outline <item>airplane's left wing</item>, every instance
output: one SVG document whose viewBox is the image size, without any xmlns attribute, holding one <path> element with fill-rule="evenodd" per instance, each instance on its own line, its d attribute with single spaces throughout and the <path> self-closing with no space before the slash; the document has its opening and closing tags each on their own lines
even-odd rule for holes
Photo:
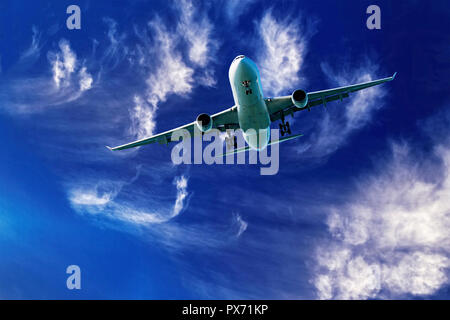
<svg viewBox="0 0 450 320">
<path fill-rule="evenodd" d="M 283 117 L 294 113 L 294 112 L 307 109 L 308 111 L 312 107 L 321 105 L 325 105 L 329 102 L 339 100 L 343 100 L 344 98 L 348 98 L 350 93 L 361 90 L 387 82 L 394 80 L 396 73 L 394 73 L 393 76 L 385 78 L 352 85 L 307 93 L 308 102 L 304 107 L 300 108 L 294 105 L 291 99 L 291 96 L 272 98 L 265 99 L 272 122 L 275 121 Z"/>
<path fill-rule="evenodd" d="M 152 136 L 147 138 L 142 139 L 122 145 L 115 147 L 106 147 L 109 149 L 114 151 L 137 147 L 140 146 L 157 142 L 161 144 L 167 144 L 173 140 L 171 140 L 172 134 L 178 131 L 187 130 L 192 137 L 195 133 L 194 126 L 196 126 L 196 121 L 190 123 L 171 130 L 166 131 Z M 217 129 L 221 131 L 225 131 L 227 129 L 235 129 L 239 128 L 237 113 L 237 109 L 234 105 L 233 107 L 225 110 L 221 112 L 215 114 L 211 116 L 213 122 L 212 127 Z"/>
</svg>

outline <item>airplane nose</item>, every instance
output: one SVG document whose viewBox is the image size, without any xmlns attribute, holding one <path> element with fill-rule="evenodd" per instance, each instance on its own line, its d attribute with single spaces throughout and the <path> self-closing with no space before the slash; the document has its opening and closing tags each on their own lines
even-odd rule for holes
<svg viewBox="0 0 450 320">
<path fill-rule="evenodd" d="M 243 57 L 239 59 L 234 61 L 235 67 L 235 69 L 237 73 L 243 75 L 241 76 L 248 75 L 246 76 L 252 75 L 254 70 L 252 61 L 249 58 L 242 56 Z"/>
<path fill-rule="evenodd" d="M 231 82 L 234 83 L 234 80 L 236 76 L 240 79 L 247 79 L 249 80 L 254 78 L 257 77 L 257 69 L 253 62 L 250 58 L 246 57 L 243 55 L 238 55 L 233 61 L 230 67 L 229 72 L 229 77 Z"/>
</svg>

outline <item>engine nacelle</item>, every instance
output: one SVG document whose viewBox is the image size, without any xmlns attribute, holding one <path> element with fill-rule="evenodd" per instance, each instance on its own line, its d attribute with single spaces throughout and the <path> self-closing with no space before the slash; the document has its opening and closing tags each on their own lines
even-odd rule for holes
<svg viewBox="0 0 450 320">
<path fill-rule="evenodd" d="M 292 103 L 297 107 L 299 108 L 303 108 L 307 105 L 308 101 L 308 97 L 307 93 L 303 90 L 299 90 L 301 89 L 294 91 L 291 96 Z"/>
<path fill-rule="evenodd" d="M 205 113 L 201 113 L 196 119 L 196 124 L 199 130 L 203 132 L 207 132 L 207 131 L 211 130 L 213 124 L 213 120 L 210 115 L 209 115 Z"/>
</svg>

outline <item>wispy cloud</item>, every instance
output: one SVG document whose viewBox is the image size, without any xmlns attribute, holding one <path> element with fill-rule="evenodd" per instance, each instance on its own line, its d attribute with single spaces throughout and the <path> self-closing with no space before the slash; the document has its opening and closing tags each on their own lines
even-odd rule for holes
<svg viewBox="0 0 450 320">
<path fill-rule="evenodd" d="M 191 93 L 197 85 L 214 86 L 216 82 L 213 69 L 210 64 L 214 57 L 218 46 L 218 41 L 212 37 L 213 26 L 205 12 L 197 10 L 189 0 L 181 0 L 175 3 L 179 16 L 175 32 L 167 27 L 158 16 L 148 23 L 150 35 L 146 32 L 138 31 L 135 25 L 135 32 L 140 41 L 132 52 L 131 60 L 135 61 L 147 71 L 147 77 L 146 81 L 147 87 L 146 92 L 136 95 L 134 99 L 134 106 L 130 109 L 131 121 L 129 132 L 139 138 L 143 138 L 152 134 L 156 125 L 155 118 L 158 107 L 171 95 L 185 96 Z M 187 43 L 187 53 L 188 61 L 185 60 L 179 44 L 183 41 Z M 117 25 L 113 24 L 115 31 Z"/>
<path fill-rule="evenodd" d="M 87 72 L 87 68 L 86 67 L 82 67 L 79 72 L 79 81 L 80 91 L 82 92 L 91 89 L 93 81 L 92 75 Z"/>
<path fill-rule="evenodd" d="M 229 23 L 234 24 L 238 23 L 240 16 L 246 12 L 251 6 L 255 1 L 256 0 L 227 0 L 223 1 L 223 7 L 227 18 Z"/>
<path fill-rule="evenodd" d="M 52 69 L 53 77 L 54 82 L 57 88 L 65 89 L 73 85 L 72 82 L 73 74 L 77 72 L 78 87 L 79 93 L 88 90 L 92 87 L 93 78 L 85 66 L 80 67 L 80 63 L 77 59 L 75 52 L 72 50 L 68 41 L 63 38 L 59 43 L 59 51 L 55 52 L 51 51 L 48 54 L 48 59 Z"/>
<path fill-rule="evenodd" d="M 86 189 L 88 190 L 79 189 L 73 190 L 71 193 L 70 200 L 73 205 L 78 206 L 104 206 L 111 201 L 113 192 L 104 193 L 100 195 L 96 187 L 93 189 Z"/>
<path fill-rule="evenodd" d="M 417 161 L 407 144 L 393 143 L 391 159 L 383 159 L 378 173 L 362 179 L 353 197 L 344 206 L 331 209 L 327 224 L 332 238 L 317 248 L 318 269 L 314 281 L 319 298 L 355 299 L 404 297 L 408 295 L 417 295 L 421 296 L 433 294 L 448 282 L 447 271 L 450 266 L 450 237 L 448 231 L 450 227 L 450 203 L 447 198 L 450 191 L 450 147 L 441 145 L 436 147 L 434 156 L 441 160 L 440 166 L 427 161 Z M 438 179 L 430 179 L 429 172 L 434 172 Z"/>
<path fill-rule="evenodd" d="M 236 238 L 239 238 L 246 230 L 248 226 L 248 222 L 244 221 L 241 215 L 237 213 L 233 214 L 233 215 L 235 222 L 236 228 L 237 226 Z"/>
<path fill-rule="evenodd" d="M 155 57 L 158 61 L 158 68 L 150 74 L 147 80 L 148 88 L 148 100 L 153 106 L 157 106 L 159 102 L 164 102 L 167 98 L 169 94 L 178 94 L 176 95 L 188 94 L 192 89 L 194 85 L 193 75 L 195 71 L 183 61 L 181 54 L 175 47 L 178 40 L 177 36 L 168 31 L 164 25 L 155 20 L 148 23 L 153 31 L 156 39 L 155 44 L 159 49 L 159 56 Z"/>
<path fill-rule="evenodd" d="M 387 89 L 382 85 L 367 89 L 351 94 L 347 101 L 334 103 L 342 105 L 336 105 L 329 106 L 325 112 L 320 112 L 312 124 L 311 130 L 308 135 L 311 139 L 299 145 L 298 151 L 304 156 L 311 158 L 323 158 L 333 153 L 347 143 L 351 134 L 369 124 L 376 111 L 384 106 Z M 377 65 L 372 63 L 368 58 L 365 58 L 362 64 L 353 63 L 348 68 L 344 67 L 338 71 L 333 70 L 328 64 L 322 63 L 322 70 L 329 80 L 329 87 L 343 86 L 367 81 L 374 80 L 379 73 Z M 314 110 L 317 112 L 323 110 Z"/>
<path fill-rule="evenodd" d="M 180 22 L 177 27 L 180 34 L 182 34 L 189 45 L 189 59 L 195 64 L 201 67 L 205 67 L 214 57 L 217 45 L 217 41 L 212 38 L 213 26 L 209 20 L 207 15 L 196 11 L 192 2 L 188 0 L 180 0 L 176 3 L 180 12 Z"/>
<path fill-rule="evenodd" d="M 145 33 L 139 35 L 142 43 L 136 46 L 136 50 L 132 53 L 138 56 L 138 62 L 147 72 L 147 78 L 145 82 L 147 86 L 145 91 L 134 96 L 133 106 L 129 110 L 131 121 L 129 132 L 138 139 L 150 136 L 153 132 L 156 126 L 155 118 L 159 104 L 165 102 L 169 96 L 173 94 L 180 95 L 186 95 L 190 93 L 194 86 L 194 69 L 188 66 L 183 60 L 181 52 L 176 48 L 179 41 L 179 36 L 175 33 L 171 33 L 161 22 L 160 18 L 156 18 L 148 23 L 152 36 L 151 38 Z M 150 49 L 157 47 L 159 50 Z"/>
<path fill-rule="evenodd" d="M 307 52 L 307 42 L 313 33 L 312 23 L 306 24 L 301 22 L 299 18 L 284 17 L 283 19 L 277 19 L 272 12 L 272 10 L 267 10 L 261 20 L 256 23 L 261 41 L 261 54 L 257 57 L 257 61 L 260 67 L 263 89 L 267 95 L 278 95 L 287 90 L 293 91 L 304 79 L 299 77 L 299 72 L 304 62 L 304 58 Z"/>
<path fill-rule="evenodd" d="M 177 190 L 177 197 L 174 205 L 173 212 L 172 216 L 175 216 L 179 214 L 182 210 L 184 205 L 184 201 L 188 194 L 187 191 L 187 184 L 188 180 L 185 176 L 181 176 L 177 178 L 176 177 L 175 183 Z"/>
<path fill-rule="evenodd" d="M 123 32 L 118 32 L 118 23 L 113 19 L 108 17 L 104 17 L 103 22 L 108 26 L 107 36 L 109 43 L 106 48 L 103 52 L 101 58 L 103 67 L 116 68 L 122 60 L 126 58 L 129 53 L 129 49 L 125 42 L 127 35 Z"/>
<path fill-rule="evenodd" d="M 49 65 L 49 71 L 39 76 L 31 76 L 23 77 L 22 72 L 34 64 L 42 49 L 39 43 L 39 31 L 33 27 L 32 46 L 22 56 L 18 61 L 2 79 L 3 84 L 0 88 L 0 95 L 3 99 L 2 108 L 10 113 L 21 114 L 37 113 L 51 107 L 68 103 L 76 100 L 81 97 L 84 92 L 92 88 L 93 78 L 86 66 L 77 60 L 76 52 L 70 47 L 70 43 L 64 39 L 60 40 L 57 50 L 50 50 L 47 54 L 47 58 Z M 51 78 L 48 73 L 52 74 Z"/>
<path fill-rule="evenodd" d="M 148 103 L 139 96 L 134 96 L 134 108 L 130 109 L 131 125 L 129 129 L 131 134 L 139 139 L 151 136 L 154 132 L 156 124 L 154 119 L 156 107 Z"/>
<path fill-rule="evenodd" d="M 186 198 L 188 194 L 187 188 L 188 184 L 188 179 L 184 176 L 175 177 L 174 183 L 177 191 L 176 195 L 176 199 L 174 204 L 172 210 L 163 209 L 159 208 L 154 211 L 150 211 L 146 208 L 134 208 L 129 205 L 124 205 L 119 202 L 112 205 L 114 212 L 112 216 L 122 220 L 128 223 L 145 226 L 156 224 L 164 223 L 169 221 L 180 214 L 184 208 Z"/>
<path fill-rule="evenodd" d="M 119 180 L 99 179 L 96 183 L 95 180 L 80 183 L 68 182 L 69 195 L 69 199 L 72 206 L 78 213 L 86 214 L 86 213 L 117 221 L 122 221 L 133 225 L 144 226 L 148 226 L 152 224 L 166 222 L 180 214 L 184 208 L 188 194 L 188 178 L 182 175 L 175 178 L 174 183 L 176 190 L 176 197 L 172 208 L 168 207 L 157 207 L 152 210 L 148 210 L 147 202 L 141 200 L 130 194 L 130 192 L 139 193 L 139 187 L 133 185 L 143 173 L 139 165 L 136 175 L 129 181 Z"/>
<path fill-rule="evenodd" d="M 52 68 L 53 75 L 53 79 L 55 83 L 58 88 L 62 87 L 66 87 L 70 85 L 71 77 L 75 70 L 77 59 L 75 53 L 71 49 L 69 43 L 65 40 L 60 40 L 59 45 L 60 51 L 55 53 L 56 52 L 49 52 L 48 57 L 50 63 Z"/>
<path fill-rule="evenodd" d="M 195 66 L 201 69 L 196 71 L 199 75 L 198 78 L 203 86 L 214 86 L 216 82 L 212 65 L 215 59 L 217 50 L 219 46 L 219 41 L 213 37 L 214 29 L 213 25 L 209 19 L 208 15 L 202 11 L 196 10 L 193 4 L 190 0 L 180 0 L 176 3 L 180 14 L 180 21 L 177 27 L 177 31 L 184 39 L 188 44 L 188 53 L 189 59 Z"/>
<path fill-rule="evenodd" d="M 213 71 L 211 63 L 214 59 L 219 43 L 213 36 L 213 26 L 208 17 L 207 13 L 195 8 L 192 2 L 188 0 L 181 0 L 176 2 L 176 7 L 179 14 L 179 20 L 176 26 L 176 32 L 169 30 L 167 26 L 162 23 L 161 19 L 156 18 L 149 22 L 149 26 L 154 37 L 154 42 L 150 45 L 153 47 L 158 47 L 158 51 L 152 59 L 153 64 L 155 59 L 159 61 L 159 67 L 150 74 L 147 80 L 148 88 L 148 100 L 155 108 L 159 102 L 164 102 L 170 94 L 184 95 L 190 93 L 196 85 L 213 86 L 215 82 Z M 184 61 L 182 53 L 179 49 L 179 43 L 183 41 L 187 43 L 189 61 Z M 194 81 L 199 78 L 202 81 Z"/>
<path fill-rule="evenodd" d="M 41 39 L 41 34 L 36 26 L 32 26 L 32 37 L 30 46 L 23 52 L 20 58 L 20 61 L 21 59 L 23 64 L 24 60 L 30 59 L 34 60 L 39 57 L 42 48 Z"/>
<path fill-rule="evenodd" d="M 87 212 L 93 214 L 101 213 L 110 202 L 114 200 L 124 187 L 133 183 L 139 178 L 141 171 L 141 167 L 138 166 L 135 176 L 130 181 L 120 180 L 114 180 L 105 178 L 101 179 L 97 179 L 94 177 L 90 178 L 84 177 L 82 181 L 76 183 L 70 179 L 67 183 L 69 201 L 76 211 L 81 212 Z"/>
</svg>

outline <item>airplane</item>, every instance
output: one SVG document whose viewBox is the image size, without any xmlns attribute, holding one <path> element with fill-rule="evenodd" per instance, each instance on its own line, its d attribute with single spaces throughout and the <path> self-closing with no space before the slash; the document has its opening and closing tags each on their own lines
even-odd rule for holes
<svg viewBox="0 0 450 320">
<path fill-rule="evenodd" d="M 205 113 L 198 115 L 195 121 L 180 127 L 157 134 L 149 137 L 108 149 L 113 150 L 121 150 L 153 143 L 167 144 L 171 141 L 172 133 L 185 129 L 193 136 L 196 131 L 204 134 L 214 128 L 222 132 L 231 132 L 226 129 L 241 129 L 245 140 L 248 145 L 244 149 L 262 150 L 271 144 L 286 141 L 302 135 L 300 134 L 294 135 L 282 138 L 277 141 L 270 141 L 270 123 L 280 120 L 279 127 L 281 136 L 291 133 L 290 124 L 285 120 L 286 116 L 293 115 L 296 111 L 309 110 L 316 106 L 325 105 L 329 102 L 348 98 L 350 93 L 364 89 L 394 80 L 396 73 L 389 77 L 377 80 L 325 90 L 310 92 L 300 89 L 295 90 L 291 95 L 271 98 L 264 98 L 259 71 L 255 63 L 249 58 L 243 55 L 239 55 L 233 60 L 229 69 L 229 79 L 235 104 L 233 107 L 212 115 Z M 236 136 L 226 136 L 227 146 L 234 145 L 235 152 L 243 150 L 237 150 L 237 141 Z"/>
</svg>

